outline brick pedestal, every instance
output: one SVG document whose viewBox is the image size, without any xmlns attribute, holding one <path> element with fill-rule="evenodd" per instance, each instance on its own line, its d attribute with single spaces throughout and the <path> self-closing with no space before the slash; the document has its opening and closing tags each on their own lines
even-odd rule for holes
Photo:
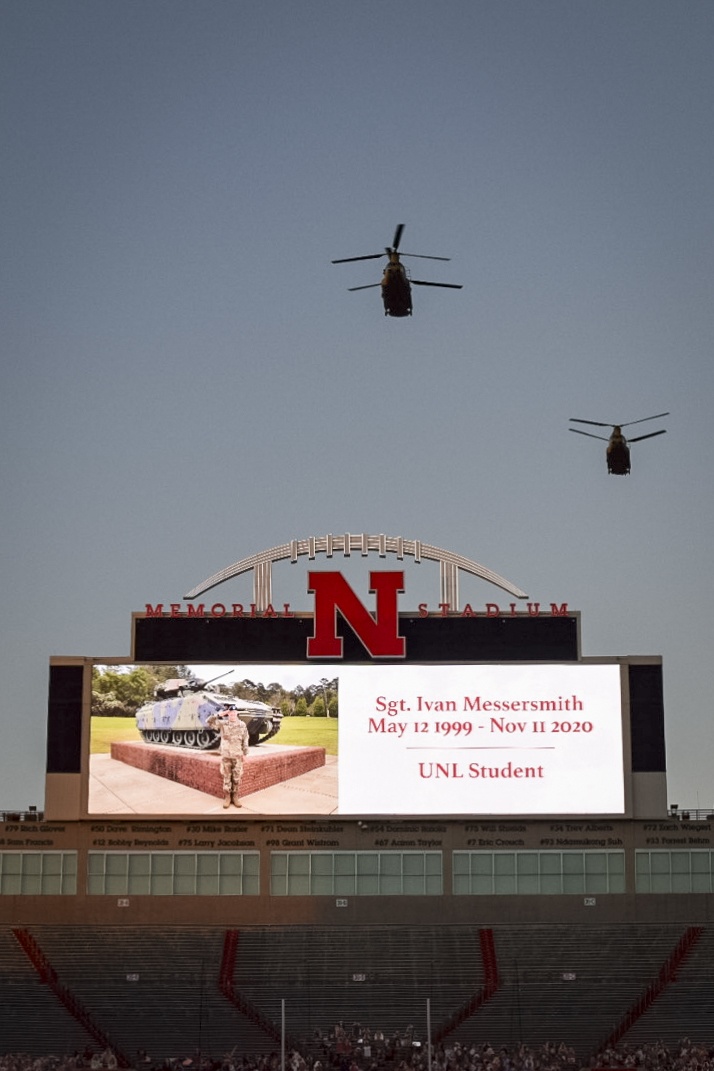
<svg viewBox="0 0 714 1071">
<path fill-rule="evenodd" d="M 220 798 L 224 795 L 219 751 L 204 752 L 140 742 L 116 742 L 111 744 L 111 755 L 113 759 Z M 325 749 L 318 747 L 280 747 L 263 745 L 252 749 L 245 760 L 240 795 L 245 796 L 283 782 L 325 765 Z"/>
</svg>

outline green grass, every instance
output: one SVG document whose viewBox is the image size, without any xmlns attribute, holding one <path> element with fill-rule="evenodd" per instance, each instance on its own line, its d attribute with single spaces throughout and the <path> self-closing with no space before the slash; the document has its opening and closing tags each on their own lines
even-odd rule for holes
<svg viewBox="0 0 714 1071">
<path fill-rule="evenodd" d="M 338 720 L 333 718 L 284 717 L 278 734 L 273 738 L 271 742 L 288 745 L 317 746 L 324 747 L 327 754 L 337 755 L 338 733 Z"/>
<path fill-rule="evenodd" d="M 90 724 L 90 754 L 102 754 L 109 753 L 111 742 L 140 741 L 141 737 L 136 727 L 135 719 L 131 717 L 127 718 L 113 717 L 92 717 Z"/>
<path fill-rule="evenodd" d="M 271 741 L 286 745 L 315 746 L 324 747 L 327 754 L 337 755 L 338 720 L 333 718 L 283 717 L 280 731 Z M 109 754 L 111 742 L 128 741 L 139 741 L 141 738 L 133 718 L 105 717 L 92 717 L 91 725 L 90 753 L 95 754 Z"/>
</svg>

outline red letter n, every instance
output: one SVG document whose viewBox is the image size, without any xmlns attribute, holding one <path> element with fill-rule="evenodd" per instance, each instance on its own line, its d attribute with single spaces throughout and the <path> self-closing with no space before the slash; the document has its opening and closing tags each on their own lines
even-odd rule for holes
<svg viewBox="0 0 714 1071">
<path fill-rule="evenodd" d="M 374 617 L 360 601 L 340 572 L 308 572 L 308 591 L 315 594 L 314 635 L 307 640 L 307 656 L 311 658 L 342 658 L 343 640 L 337 633 L 337 614 L 338 610 L 373 658 L 405 657 L 406 641 L 398 632 L 397 594 L 404 591 L 404 572 L 370 572 L 370 592 L 376 593 L 376 613 Z"/>
</svg>

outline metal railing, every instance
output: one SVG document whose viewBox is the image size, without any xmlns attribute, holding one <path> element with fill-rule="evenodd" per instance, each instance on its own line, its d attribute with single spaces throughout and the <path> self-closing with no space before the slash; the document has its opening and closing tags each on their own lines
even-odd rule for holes
<svg viewBox="0 0 714 1071">
<path fill-rule="evenodd" d="M 27 810 L 7 811 L 0 811 L 0 821 L 9 822 L 39 822 L 44 820 L 44 812 L 39 810 L 35 806 L 30 806 Z"/>
<path fill-rule="evenodd" d="M 697 808 L 681 807 L 677 804 L 670 804 L 668 808 L 668 816 L 672 819 L 685 822 L 690 821 L 714 821 L 714 807 L 702 808 Z"/>
<path fill-rule="evenodd" d="M 667 815 L 672 820 L 697 822 L 706 821 L 714 821 L 714 805 L 706 808 L 697 808 L 683 807 L 677 804 L 669 804 Z M 33 805 L 24 810 L 12 810 L 0 811 L 0 822 L 39 822 L 44 821 L 44 812 Z"/>
</svg>

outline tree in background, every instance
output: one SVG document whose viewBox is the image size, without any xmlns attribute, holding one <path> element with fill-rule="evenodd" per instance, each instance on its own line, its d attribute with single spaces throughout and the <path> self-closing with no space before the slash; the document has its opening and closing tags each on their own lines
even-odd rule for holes
<svg viewBox="0 0 714 1071">
<path fill-rule="evenodd" d="M 323 698 L 318 695 L 312 704 L 311 711 L 312 716 L 322 718 L 327 717 L 327 710 Z"/>
<path fill-rule="evenodd" d="M 133 717 L 140 707 L 154 698 L 156 686 L 170 679 L 190 679 L 192 674 L 186 665 L 102 666 L 93 666 L 92 697 L 91 712 L 93 716 Z M 265 684 L 248 679 L 220 682 L 216 679 L 215 688 L 223 694 L 232 695 L 248 701 L 258 701 L 281 710 L 284 716 L 308 716 L 336 718 L 338 714 L 338 678 L 331 679 L 323 678 L 317 683 L 288 689 L 276 681 Z"/>
<path fill-rule="evenodd" d="M 177 667 L 160 666 L 156 667 L 149 666 L 102 668 L 95 666 L 93 670 L 91 715 L 99 716 L 133 717 L 138 709 L 145 703 L 153 698 L 156 685 L 161 682 L 177 675 Z"/>
</svg>

